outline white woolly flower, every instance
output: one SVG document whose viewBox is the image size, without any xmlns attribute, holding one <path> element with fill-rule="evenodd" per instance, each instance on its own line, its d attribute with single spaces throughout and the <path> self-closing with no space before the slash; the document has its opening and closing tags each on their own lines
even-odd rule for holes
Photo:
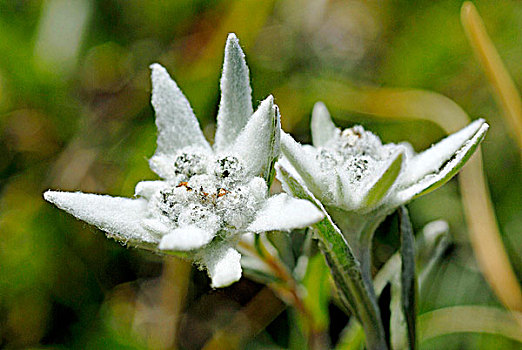
<svg viewBox="0 0 522 350">
<path fill-rule="evenodd" d="M 315 197 L 325 205 L 342 211 L 363 214 L 374 212 L 386 213 L 414 198 L 438 188 L 454 176 L 471 155 L 484 137 L 488 127 L 483 119 L 478 119 L 463 129 L 449 136 L 422 153 L 416 154 L 409 143 L 393 144 L 382 144 L 377 136 L 358 125 L 342 131 L 334 125 L 327 109 L 322 103 L 316 103 L 312 115 L 311 127 L 313 146 L 304 146 L 299 144 L 288 134 L 282 132 L 281 145 L 284 158 L 280 165 L 302 181 Z"/>
<path fill-rule="evenodd" d="M 276 230 L 288 230 L 305 227 L 321 219 L 324 215 L 310 203 L 281 194 L 269 198 L 268 187 L 274 174 L 274 164 L 279 154 L 280 116 L 271 96 L 262 102 L 255 113 L 253 113 L 249 75 L 243 53 L 234 34 L 230 34 L 227 40 L 221 84 L 221 100 L 218 113 L 215 143 L 212 148 L 205 138 L 188 101 L 163 67 L 158 64 L 152 64 L 152 104 L 155 110 L 158 130 L 157 149 L 149 164 L 162 180 L 137 183 L 134 199 L 92 194 L 50 191 L 44 193 L 45 199 L 78 218 L 96 226 L 118 241 L 155 251 L 177 254 L 193 260 L 208 271 L 213 287 L 225 287 L 241 278 L 240 254 L 234 247 L 243 234 Z"/>
</svg>

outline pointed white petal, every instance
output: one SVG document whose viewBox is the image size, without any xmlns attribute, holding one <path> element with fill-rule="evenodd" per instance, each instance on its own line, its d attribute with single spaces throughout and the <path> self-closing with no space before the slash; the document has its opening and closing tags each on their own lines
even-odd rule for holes
<svg viewBox="0 0 522 350">
<path fill-rule="evenodd" d="M 140 246 L 149 246 L 157 244 L 158 240 L 148 231 L 142 226 L 141 222 L 145 217 L 147 210 L 147 201 L 143 199 L 134 199 L 76 192 L 68 192 L 48 191 L 44 193 L 44 198 L 58 207 L 79 219 L 93 225 L 106 232 L 108 236 L 122 242 Z"/>
<path fill-rule="evenodd" d="M 317 158 L 317 152 L 315 148 L 311 147 L 305 147 L 296 142 L 288 133 L 281 132 L 281 150 L 286 159 L 304 182 L 309 190 L 316 196 L 322 200 L 330 197 L 333 202 L 334 193 L 337 192 L 336 180 L 337 174 L 333 171 L 330 173 L 325 173 L 320 169 Z"/>
<path fill-rule="evenodd" d="M 308 201 L 291 197 L 286 194 L 278 194 L 268 199 L 263 207 L 257 215 L 255 219 L 246 230 L 258 233 L 268 231 L 278 230 L 283 231 L 289 231 L 298 228 L 304 228 L 313 224 L 321 220 L 325 216 L 317 207 Z"/>
<path fill-rule="evenodd" d="M 262 102 L 245 127 L 238 136 L 231 151 L 244 161 L 248 175 L 259 176 L 268 181 L 269 176 L 276 158 L 279 154 L 280 126 L 280 117 L 277 109 L 273 102 L 273 97 L 270 96 Z"/>
<path fill-rule="evenodd" d="M 350 173 L 351 169 L 338 167 L 331 170 L 336 174 L 335 182 L 331 186 L 332 190 L 335 189 L 334 196 L 333 195 L 334 201 L 326 203 L 325 201 L 321 199 L 324 203 L 326 205 L 337 207 L 350 211 L 360 208 L 364 194 L 361 184 L 353 182 L 352 176 Z"/>
<path fill-rule="evenodd" d="M 276 165 L 276 175 L 277 179 L 281 182 L 283 190 L 287 193 L 291 195 L 296 198 L 308 200 L 310 202 L 320 209 L 323 213 L 325 213 L 323 205 L 307 187 L 301 177 L 292 170 L 288 168 L 279 161 Z"/>
<path fill-rule="evenodd" d="M 135 196 L 137 196 L 142 197 L 146 199 L 151 199 L 149 198 L 158 191 L 167 186 L 167 183 L 163 181 L 142 181 L 138 183 L 137 184 L 135 188 Z"/>
<path fill-rule="evenodd" d="M 245 56 L 239 44 L 236 34 L 230 33 L 226 42 L 222 77 L 220 82 L 221 98 L 217 118 L 217 127 L 214 146 L 217 152 L 222 151 L 233 144 L 240 131 L 244 128 L 253 112 L 250 82 L 249 75 L 249 71 L 245 61 Z"/>
<path fill-rule="evenodd" d="M 463 147 L 482 127 L 486 122 L 482 119 L 478 119 L 459 131 L 447 137 L 420 154 L 416 155 L 408 161 L 405 177 L 401 179 L 402 186 L 412 185 L 427 175 L 438 172 L 445 162 L 451 159 L 457 151 Z"/>
<path fill-rule="evenodd" d="M 242 271 L 241 266 L 241 254 L 233 248 L 225 245 L 210 250 L 206 250 L 204 254 L 200 257 L 201 262 L 207 269 L 209 276 L 211 279 L 211 286 L 214 288 L 220 288 L 228 286 L 237 281 L 241 278 Z"/>
<path fill-rule="evenodd" d="M 149 218 L 142 220 L 141 223 L 146 229 L 150 231 L 154 234 L 159 237 L 163 237 L 164 235 L 168 234 L 171 229 L 171 228 L 159 220 L 152 218 Z"/>
<path fill-rule="evenodd" d="M 200 248 L 209 243 L 214 237 L 215 233 L 207 230 L 204 230 L 194 225 L 190 225 L 175 229 L 161 239 L 159 246 L 159 250 L 184 251 Z"/>
<path fill-rule="evenodd" d="M 314 106 L 312 114 L 311 123 L 311 129 L 313 144 L 316 147 L 324 146 L 338 131 L 338 129 L 333 122 L 329 113 L 326 106 L 321 102 L 317 102 Z"/>
<path fill-rule="evenodd" d="M 473 136 L 461 145 L 461 146 L 443 166 L 438 172 L 426 175 L 417 182 L 410 186 L 403 188 L 397 192 L 392 201 L 392 205 L 399 205 L 407 202 L 412 199 L 432 191 L 443 185 L 448 181 L 461 169 L 477 148 L 484 137 L 490 125 L 483 123 Z"/>
<path fill-rule="evenodd" d="M 334 168 L 333 170 L 335 174 L 334 183 L 331 187 L 332 189 L 332 203 L 336 203 L 340 207 L 346 207 L 349 211 L 356 206 L 355 202 L 354 193 L 353 187 L 348 180 L 347 169 L 339 168 Z"/>
<path fill-rule="evenodd" d="M 174 171 L 174 165 L 175 160 L 173 156 L 168 156 L 164 154 L 157 154 L 149 159 L 149 165 L 151 170 L 162 178 L 165 179 L 170 179 L 175 176 Z"/>
<path fill-rule="evenodd" d="M 158 64 L 152 64 L 150 67 L 152 71 L 152 97 L 151 101 L 156 113 L 156 123 L 158 130 L 157 149 L 155 155 L 165 154 L 168 155 L 174 154 L 179 149 L 189 146 L 197 147 L 207 150 L 211 149 L 203 134 L 196 118 L 188 101 L 177 85 L 171 78 L 165 68 Z"/>
</svg>

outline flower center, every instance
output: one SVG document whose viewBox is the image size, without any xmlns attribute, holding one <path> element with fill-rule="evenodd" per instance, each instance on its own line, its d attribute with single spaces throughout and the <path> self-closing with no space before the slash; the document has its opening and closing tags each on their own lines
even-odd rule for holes
<svg viewBox="0 0 522 350">
<path fill-rule="evenodd" d="M 267 195 L 267 187 L 265 181 L 258 177 L 246 177 L 242 165 L 236 157 L 228 156 L 215 158 L 201 155 L 181 153 L 175 160 L 176 177 L 169 186 L 158 191 L 149 202 L 149 214 L 171 229 L 185 226 L 194 225 L 202 229 L 214 232 L 239 230 L 243 229 L 252 221 Z"/>
<path fill-rule="evenodd" d="M 383 145 L 378 137 L 372 133 L 364 130 L 362 126 L 355 126 L 352 128 L 343 130 L 338 132 L 325 146 L 320 148 L 316 158 L 321 169 L 326 172 L 330 172 L 334 168 L 342 169 L 348 177 L 350 182 L 354 183 L 362 181 L 367 175 L 373 171 L 379 162 L 386 158 L 389 154 L 389 150 Z"/>
</svg>

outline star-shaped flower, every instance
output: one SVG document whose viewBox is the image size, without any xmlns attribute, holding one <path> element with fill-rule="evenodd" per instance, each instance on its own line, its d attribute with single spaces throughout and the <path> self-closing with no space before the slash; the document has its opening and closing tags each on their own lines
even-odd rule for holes
<svg viewBox="0 0 522 350">
<path fill-rule="evenodd" d="M 45 199 L 78 218 L 96 226 L 118 241 L 155 251 L 175 254 L 191 259 L 208 271 L 213 287 L 225 287 L 241 278 L 240 254 L 234 247 L 243 234 L 277 230 L 288 230 L 305 227 L 321 219 L 324 215 L 310 203 L 281 194 L 269 197 L 268 189 L 274 174 L 274 165 L 280 151 L 280 115 L 271 95 L 262 102 L 254 114 L 252 104 L 248 68 L 236 36 L 230 33 L 226 44 L 221 86 L 221 100 L 218 112 L 215 142 L 212 148 L 205 138 L 188 101 L 163 67 L 158 64 L 152 64 L 152 104 L 155 110 L 158 130 L 157 149 L 150 161 L 151 169 L 164 180 L 144 181 L 137 184 L 134 198 L 125 198 L 94 194 L 48 191 L 44 195 Z"/>
<path fill-rule="evenodd" d="M 342 131 L 334 125 L 327 109 L 322 103 L 316 103 L 312 115 L 311 127 L 313 146 L 300 145 L 288 134 L 282 133 L 281 146 L 285 159 L 280 164 L 302 180 L 315 197 L 328 207 L 332 207 L 347 212 L 366 214 L 374 212 L 387 213 L 412 199 L 436 189 L 451 179 L 460 169 L 478 146 L 484 137 L 489 125 L 482 119 L 478 119 L 459 131 L 449 136 L 425 151 L 417 154 L 409 143 L 391 144 L 382 144 L 380 138 L 358 125 Z"/>
</svg>

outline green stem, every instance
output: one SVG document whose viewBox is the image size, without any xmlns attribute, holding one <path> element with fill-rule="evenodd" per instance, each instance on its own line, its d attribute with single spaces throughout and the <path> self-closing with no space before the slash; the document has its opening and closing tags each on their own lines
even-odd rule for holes
<svg viewBox="0 0 522 350">
<path fill-rule="evenodd" d="M 368 349 L 373 350 L 388 349 L 383 326 L 377 302 L 371 284 L 368 284 L 363 276 L 357 259 L 341 235 L 335 235 L 333 234 L 328 237 L 320 235 L 321 239 L 320 247 L 324 254 L 328 264 L 331 269 L 336 284 L 339 289 L 342 300 L 360 321 L 366 334 L 366 344 Z M 329 231 L 321 226 L 328 225 L 328 219 L 322 219 L 324 220 L 315 225 L 318 230 L 324 233 Z"/>
<path fill-rule="evenodd" d="M 371 270 L 372 264 L 372 243 L 374 234 L 377 228 L 387 215 L 373 213 L 370 215 L 365 215 L 349 212 L 331 207 L 327 209 L 336 225 L 339 227 L 342 233 L 354 251 L 356 257 L 360 263 L 364 281 L 373 295 L 374 293 Z"/>
<path fill-rule="evenodd" d="M 372 261 L 371 251 L 374 232 L 385 217 L 385 215 L 361 215 L 332 208 L 328 208 L 328 211 L 350 245 L 354 250 L 355 259 L 359 261 L 362 280 L 362 287 L 356 292 L 362 297 L 361 303 L 357 303 L 356 307 L 359 311 L 357 315 L 365 331 L 367 345 L 369 349 L 373 349 L 370 345 L 371 340 L 381 339 L 373 345 L 377 349 L 387 349 L 387 344 L 385 340 L 385 333 L 374 289 L 371 271 Z"/>
</svg>

